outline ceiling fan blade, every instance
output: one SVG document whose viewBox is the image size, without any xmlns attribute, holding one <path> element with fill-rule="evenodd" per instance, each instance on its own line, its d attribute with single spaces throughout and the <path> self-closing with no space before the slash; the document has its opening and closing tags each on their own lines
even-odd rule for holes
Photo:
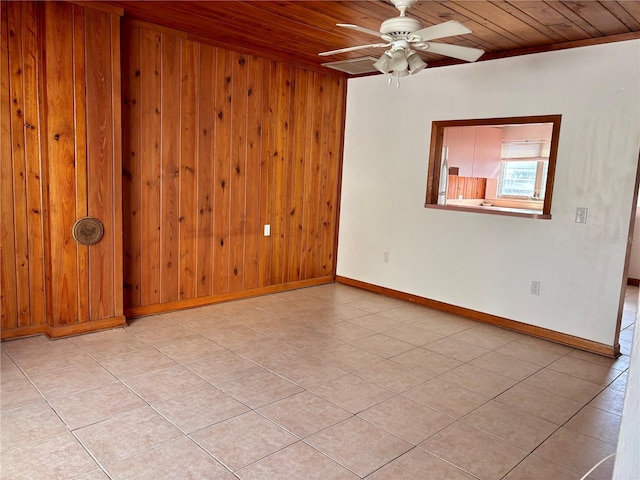
<svg viewBox="0 0 640 480">
<path fill-rule="evenodd" d="M 429 42 L 426 42 L 422 45 L 416 45 L 415 47 L 428 53 L 433 53 L 450 57 L 463 60 L 470 62 L 474 62 L 480 58 L 485 52 L 481 49 L 461 46 L 449 44 Z"/>
<path fill-rule="evenodd" d="M 364 49 L 369 48 L 374 48 L 389 47 L 391 44 L 381 43 L 376 44 L 363 45 L 351 47 L 330 51 L 319 53 L 319 56 L 328 56 L 347 52 Z"/>
<path fill-rule="evenodd" d="M 347 28 L 365 33 L 366 33 L 380 37 L 383 35 L 382 33 L 374 30 L 363 27 L 353 24 L 335 24 L 340 27 Z"/>
<path fill-rule="evenodd" d="M 461 23 L 455 20 L 451 20 L 443 23 L 427 27 L 412 33 L 411 36 L 417 36 L 421 37 L 423 41 L 427 41 L 435 39 L 444 38 L 457 35 L 472 33 L 472 31 Z"/>
</svg>

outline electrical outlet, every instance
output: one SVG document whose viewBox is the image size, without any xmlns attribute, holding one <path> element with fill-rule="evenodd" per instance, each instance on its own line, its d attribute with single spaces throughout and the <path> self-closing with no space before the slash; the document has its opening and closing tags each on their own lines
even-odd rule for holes
<svg viewBox="0 0 640 480">
<path fill-rule="evenodd" d="M 266 237 L 270 236 L 270 224 L 265 224 L 264 227 L 264 236 Z"/>
<path fill-rule="evenodd" d="M 384 252 L 383 255 L 383 261 L 385 264 L 389 264 L 390 260 L 390 252 Z"/>
<path fill-rule="evenodd" d="M 583 207 L 577 207 L 576 210 L 575 223 L 583 224 L 587 224 L 587 219 L 588 209 Z"/>
<path fill-rule="evenodd" d="M 537 281 L 532 281 L 531 283 L 531 287 L 530 291 L 531 295 L 539 296 L 540 294 L 541 283 Z"/>
</svg>

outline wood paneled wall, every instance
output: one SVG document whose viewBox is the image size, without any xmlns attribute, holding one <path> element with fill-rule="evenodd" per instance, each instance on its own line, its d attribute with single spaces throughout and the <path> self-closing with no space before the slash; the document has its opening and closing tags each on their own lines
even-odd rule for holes
<svg viewBox="0 0 640 480">
<path fill-rule="evenodd" d="M 2 114 L 2 143 L 0 227 L 1 253 L 2 339 L 45 331 L 52 337 L 124 324 L 121 287 L 122 263 L 121 171 L 119 17 L 105 12 L 61 2 L 2 2 L 2 85 L 0 107 Z M 99 218 L 104 224 L 104 236 L 98 244 L 88 247 L 76 243 L 71 234 L 76 220 L 89 215 Z"/>
<path fill-rule="evenodd" d="M 44 328 L 45 322 L 45 286 L 43 198 L 42 182 L 43 174 L 39 139 L 41 132 L 38 109 L 40 64 L 38 17 L 35 3 L 1 3 L 0 113 L 1 118 L 0 185 L 0 310 L 2 330 Z"/>
<path fill-rule="evenodd" d="M 247 294 L 270 291 L 277 286 L 291 286 L 333 281 L 335 258 L 339 184 L 346 83 L 343 77 L 325 75 L 192 41 L 180 33 L 133 22 L 122 29 L 123 118 L 124 304 L 128 315 L 179 308 Z M 263 236 L 264 224 L 271 225 L 271 236 Z"/>
</svg>

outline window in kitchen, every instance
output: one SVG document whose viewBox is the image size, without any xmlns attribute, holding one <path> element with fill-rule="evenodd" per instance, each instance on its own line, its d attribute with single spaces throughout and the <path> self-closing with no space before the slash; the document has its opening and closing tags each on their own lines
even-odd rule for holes
<svg viewBox="0 0 640 480">
<path fill-rule="evenodd" d="M 560 127 L 560 115 L 467 120 L 433 121 L 425 207 L 538 218 L 550 218 L 551 201 Z"/>
</svg>

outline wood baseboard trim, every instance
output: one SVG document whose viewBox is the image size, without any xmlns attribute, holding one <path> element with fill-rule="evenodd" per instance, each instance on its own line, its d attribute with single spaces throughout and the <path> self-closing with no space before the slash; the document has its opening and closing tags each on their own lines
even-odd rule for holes
<svg viewBox="0 0 640 480">
<path fill-rule="evenodd" d="M 126 320 L 124 316 L 114 316 L 109 318 L 61 326 L 47 326 L 45 333 L 51 338 L 59 338 L 108 329 L 126 326 Z"/>
<path fill-rule="evenodd" d="M 38 325 L 34 326 L 22 327 L 2 330 L 0 333 L 0 340 L 10 340 L 30 336 L 42 334 L 46 332 L 47 326 L 45 325 Z"/>
<path fill-rule="evenodd" d="M 639 279 L 628 277 L 627 280 L 627 285 L 634 286 L 640 286 L 640 279 Z"/>
<path fill-rule="evenodd" d="M 563 333 L 482 312 L 438 301 L 361 281 L 336 275 L 336 282 L 402 300 L 421 305 L 438 310 L 507 329 L 583 350 L 612 358 L 620 357 L 620 348 L 619 344 L 611 346 Z"/>
<path fill-rule="evenodd" d="M 219 303 L 264 295 L 274 293 L 308 287 L 331 283 L 335 282 L 335 276 L 324 276 L 312 279 L 290 282 L 253 289 L 207 296 L 199 297 L 191 299 L 134 307 L 125 309 L 125 315 L 127 319 L 150 315 L 163 313 Z"/>
</svg>

